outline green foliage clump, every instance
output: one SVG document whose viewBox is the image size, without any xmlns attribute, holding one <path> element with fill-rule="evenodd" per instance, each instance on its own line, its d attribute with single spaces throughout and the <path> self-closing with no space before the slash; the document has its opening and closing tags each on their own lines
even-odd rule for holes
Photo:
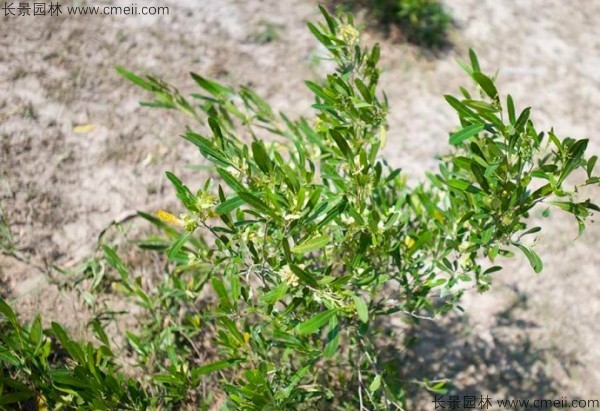
<svg viewBox="0 0 600 411">
<path fill-rule="evenodd" d="M 135 381 L 120 374 L 114 362 L 114 357 L 108 342 L 108 338 L 101 327 L 97 327 L 99 337 L 103 343 L 98 349 L 90 343 L 79 343 L 72 340 L 58 323 L 53 323 L 50 329 L 43 330 L 39 315 L 29 326 L 24 326 L 19 323 L 15 314 L 5 301 L 0 298 L 0 311 L 6 322 L 0 324 L 0 410 L 17 409 L 50 409 L 54 410 L 82 408 L 95 410 L 106 409 L 127 409 L 131 410 L 146 409 L 154 402 L 138 385 Z"/>
<path fill-rule="evenodd" d="M 450 14 L 440 2 L 439 0 L 375 0 L 368 3 L 375 13 L 379 20 L 385 24 L 394 24 L 398 25 L 406 39 L 411 42 L 433 48 L 442 46 L 446 41 L 447 31 L 452 23 L 452 19 Z"/>
<path fill-rule="evenodd" d="M 122 375 L 100 321 L 93 322 L 101 347 L 72 342 L 56 323 L 42 333 L 39 320 L 28 328 L 20 325 L 6 304 L 2 306 L 9 330 L 0 340 L 0 405 L 38 394 L 48 403 L 91 409 L 181 408 L 192 403 L 197 408 L 212 401 L 203 386 L 207 381 L 224 392 L 223 410 L 406 409 L 405 383 L 395 360 L 380 353 L 387 319 L 395 315 L 414 325 L 457 308 L 461 295 L 470 288 L 487 291 L 500 268 L 498 256 L 510 257 L 519 249 L 538 273 L 543 263 L 525 239 L 541 230 L 527 220 L 534 208 L 555 206 L 574 215 L 581 231 L 591 210 L 599 209 L 588 200 L 580 201 L 576 196 L 579 187 L 600 182 L 592 173 L 597 157 L 585 159 L 587 140 L 563 139 L 535 130 L 528 108 L 518 112 L 511 96 L 502 99 L 491 77 L 483 73 L 474 52 L 463 67 L 475 85 L 473 92 L 461 89 L 462 97 L 445 96 L 457 114 L 461 127 L 450 135 L 451 152 L 440 159 L 439 170 L 414 187 L 408 184 L 401 171 L 380 156 L 387 139 L 387 100 L 378 91 L 380 48 L 362 47 L 351 17 L 332 18 L 323 8 L 325 22 L 308 27 L 338 66 L 322 83 L 305 82 L 315 96 L 315 119 L 289 119 L 247 88 L 234 89 L 192 73 L 202 92 L 189 100 L 155 77 L 140 77 L 121 68 L 119 73 L 156 96 L 147 106 L 176 109 L 206 126 L 198 131 L 187 127 L 184 136 L 212 165 L 216 176 L 194 191 L 174 174 L 167 173 L 185 212 L 178 216 L 162 211 L 156 216 L 140 214 L 165 232 L 139 244 L 144 248 L 165 253 L 169 261 L 161 278 L 152 284 L 130 272 L 113 248 L 104 246 L 106 273 L 95 266 L 85 271 L 98 289 L 104 282 L 142 307 L 139 330 L 126 332 L 126 340 L 142 376 L 135 381 Z M 570 186 L 568 177 L 580 168 L 586 177 L 578 186 Z M 444 387 L 426 380 L 423 384 L 435 392 Z M 52 343 L 66 351 L 55 359 Z M 214 354 L 202 343 L 210 337 Z M 219 358 L 207 361 L 208 353 Z"/>
</svg>

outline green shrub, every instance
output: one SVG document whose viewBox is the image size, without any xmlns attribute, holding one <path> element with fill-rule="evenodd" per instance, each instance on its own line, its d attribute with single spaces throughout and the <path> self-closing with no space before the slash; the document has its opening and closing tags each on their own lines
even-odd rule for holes
<svg viewBox="0 0 600 411">
<path fill-rule="evenodd" d="M 38 320 L 29 328 L 21 326 L 6 304 L 0 306 L 8 321 L 0 345 L 2 379 L 0 404 L 38 394 L 55 407 L 76 404 L 85 410 L 100 407 L 178 409 L 212 402 L 199 382 L 208 381 L 227 393 L 222 409 L 258 410 L 295 409 L 405 409 L 405 387 L 395 361 L 379 354 L 387 330 L 385 319 L 395 314 L 416 325 L 423 318 L 437 317 L 456 307 L 466 289 L 488 290 L 499 267 L 498 256 L 511 257 L 515 249 L 523 253 L 537 273 L 543 268 L 541 260 L 525 240 L 541 230 L 527 222 L 533 208 L 556 207 L 574 215 L 581 231 L 591 210 L 599 210 L 592 202 L 576 200 L 577 188 L 600 182 L 592 173 L 596 157 L 584 159 L 587 142 L 536 131 L 528 108 L 518 112 L 511 97 L 501 98 L 492 78 L 482 72 L 474 52 L 463 66 L 477 89 L 471 93 L 462 88 L 462 97 L 445 96 L 458 115 L 461 127 L 450 135 L 451 153 L 441 158 L 438 171 L 416 186 L 409 185 L 399 170 L 380 157 L 387 140 L 387 100 L 377 92 L 379 47 L 362 48 L 351 18 L 334 18 L 322 9 L 326 22 L 308 27 L 337 63 L 337 69 L 320 84 L 305 82 L 315 96 L 315 118 L 294 120 L 277 113 L 249 88 L 234 89 L 192 73 L 202 92 L 187 100 L 172 87 L 153 77 L 139 77 L 121 68 L 120 73 L 155 96 L 155 100 L 143 105 L 181 110 L 194 122 L 207 117 L 206 133 L 187 128 L 184 136 L 213 166 L 218 179 L 211 179 L 194 191 L 172 173 L 167 173 L 185 212 L 177 216 L 161 210 L 156 217 L 140 214 L 165 232 L 140 243 L 143 248 L 164 251 L 170 263 L 158 282 L 150 286 L 126 267 L 112 247 L 104 246 L 104 262 L 114 269 L 100 275 L 98 267 L 84 270 L 98 288 L 105 282 L 144 309 L 139 329 L 125 335 L 143 376 L 134 381 L 121 374 L 100 321 L 93 322 L 101 347 L 72 342 L 57 324 L 42 333 Z M 579 168 L 586 177 L 574 187 L 566 179 Z M 434 392 L 443 391 L 443 383 L 423 381 Z M 199 347 L 209 337 L 216 352 Z M 210 361 L 203 358 L 210 353 L 219 357 Z"/>
<path fill-rule="evenodd" d="M 139 386 L 134 380 L 123 377 L 115 366 L 113 353 L 109 347 L 108 338 L 101 327 L 96 327 L 103 344 L 100 348 L 93 347 L 91 343 L 79 343 L 71 340 L 59 324 L 53 323 L 51 329 L 43 330 L 39 316 L 27 327 L 21 325 L 10 307 L 0 298 L 0 312 L 8 323 L 0 323 L 0 409 L 44 409 L 59 410 L 68 407 L 99 410 L 118 409 L 140 410 L 148 408 L 154 401 Z"/>
<path fill-rule="evenodd" d="M 398 0 L 396 9 L 389 10 L 394 12 L 403 31 L 409 41 L 420 43 L 430 47 L 437 47 L 442 45 L 446 39 L 446 34 L 451 22 L 451 16 L 438 0 Z"/>
<path fill-rule="evenodd" d="M 444 45 L 447 40 L 447 32 L 452 22 L 451 15 L 441 3 L 439 0 L 376 0 L 372 1 L 358 2 L 364 5 L 367 9 L 372 10 L 374 17 L 385 25 L 397 25 L 407 41 L 432 48 L 438 48 Z"/>
</svg>

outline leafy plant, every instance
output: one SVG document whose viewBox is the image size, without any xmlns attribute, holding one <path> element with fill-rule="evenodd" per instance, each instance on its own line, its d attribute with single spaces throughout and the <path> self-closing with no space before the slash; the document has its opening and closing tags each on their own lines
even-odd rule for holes
<svg viewBox="0 0 600 411">
<path fill-rule="evenodd" d="M 91 343 L 78 343 L 70 339 L 59 324 L 53 323 L 51 329 L 43 330 L 39 315 L 29 327 L 21 326 L 14 313 L 4 300 L 0 299 L 0 311 L 8 322 L 0 324 L 2 335 L 0 343 L 0 409 L 14 409 L 20 405 L 29 409 L 38 409 L 48 407 L 52 409 L 62 409 L 66 406 L 81 406 L 86 405 L 88 409 L 144 409 L 153 402 L 137 385 L 134 379 L 126 379 L 118 373 L 113 361 L 113 355 L 108 343 L 108 338 L 100 326 L 97 331 L 104 344 L 98 348 L 93 347 Z"/>
<path fill-rule="evenodd" d="M 414 42 L 423 44 L 429 47 L 440 47 L 446 40 L 447 31 L 451 23 L 451 17 L 449 13 L 438 0 L 396 0 L 396 7 L 390 6 L 389 11 L 395 15 L 398 22 L 408 40 Z M 380 0 L 384 2 L 389 0 Z"/>
<path fill-rule="evenodd" d="M 373 16 L 379 21 L 385 25 L 396 25 L 400 30 L 405 39 L 410 42 L 432 48 L 438 48 L 444 45 L 447 40 L 447 32 L 452 22 L 452 19 L 450 14 L 439 0 L 390 0 L 358 1 L 346 1 L 348 5 L 353 6 L 359 4 L 372 11 Z"/>
<path fill-rule="evenodd" d="M 600 182 L 593 172 L 597 157 L 584 158 L 588 140 L 560 139 L 551 131 L 547 134 L 536 131 L 527 108 L 518 112 L 511 96 L 500 97 L 493 78 L 483 73 L 474 52 L 462 66 L 473 81 L 474 91 L 461 90 L 462 97 L 445 96 L 458 115 L 460 128 L 449 135 L 451 153 L 440 158 L 439 172 L 428 174 L 424 182 L 411 187 L 400 171 L 380 156 L 387 139 L 387 99 L 378 93 L 380 47 L 362 47 L 351 16 L 335 18 L 322 9 L 325 21 L 308 27 L 338 66 L 322 83 L 305 82 L 315 96 L 315 120 L 289 118 L 274 112 L 267 103 L 245 86 L 237 90 L 192 73 L 192 77 L 203 91 L 189 100 L 156 77 L 140 77 L 119 67 L 119 73 L 153 94 L 155 99 L 142 105 L 179 110 L 208 127 L 187 128 L 184 137 L 213 165 L 216 176 L 194 191 L 172 173 L 167 174 L 185 211 L 177 216 L 162 210 L 155 216 L 140 214 L 166 233 L 139 243 L 142 248 L 165 253 L 169 262 L 162 276 L 150 285 L 129 270 L 114 248 L 104 246 L 105 259 L 114 274 L 98 276 L 98 270 L 89 270 L 98 290 L 103 280 L 143 308 L 139 330 L 127 331 L 126 340 L 145 376 L 135 383 L 120 374 L 100 322 L 93 322 L 102 348 L 73 343 L 55 324 L 43 334 L 58 340 L 70 359 L 48 367 L 49 348 L 39 349 L 39 321 L 29 328 L 19 325 L 7 305 L 2 306 L 12 331 L 0 340 L 0 361 L 6 395 L 43 392 L 45 399 L 68 404 L 51 389 L 65 392 L 81 408 L 109 405 L 171 408 L 211 401 L 200 385 L 207 377 L 227 394 L 223 409 L 264 410 L 289 409 L 405 409 L 405 387 L 395 363 L 380 355 L 386 319 L 396 314 L 412 324 L 457 309 L 462 293 L 471 288 L 486 292 L 500 267 L 498 256 L 510 257 L 519 249 L 538 273 L 543 263 L 526 239 L 542 230 L 527 220 L 534 208 L 556 207 L 572 214 L 583 231 L 585 218 L 599 207 L 576 198 L 578 188 Z M 425 380 L 421 384 L 435 392 L 443 391 L 443 383 Z M 67 389 L 53 379 L 57 368 L 68 377 Z M 573 187 L 569 176 L 582 169 L 584 180 Z M 34 378 L 29 371 L 34 360 L 44 365 Z M 100 380 L 113 377 L 117 382 L 101 389 Z M 209 337 L 216 352 L 201 345 Z M 86 384 L 77 387 L 74 378 L 82 377 Z"/>
</svg>

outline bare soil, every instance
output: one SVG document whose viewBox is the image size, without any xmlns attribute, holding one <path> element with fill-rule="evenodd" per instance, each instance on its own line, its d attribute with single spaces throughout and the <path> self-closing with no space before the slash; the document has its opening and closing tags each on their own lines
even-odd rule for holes
<svg viewBox="0 0 600 411">
<path fill-rule="evenodd" d="M 170 169 L 192 184 L 203 180 L 188 166 L 202 163 L 195 150 L 178 137 L 187 121 L 174 113 L 140 108 L 137 103 L 147 96 L 118 76 L 114 69 L 118 64 L 133 71 L 154 74 L 191 92 L 195 87 L 186 72 L 194 71 L 229 84 L 251 85 L 277 109 L 296 115 L 310 115 L 312 99 L 302 80 L 320 78 L 328 67 L 316 58 L 323 53 L 306 28 L 306 22 L 318 18 L 317 4 L 312 0 L 165 0 L 159 4 L 171 7 L 169 16 L 41 16 L 0 18 L 0 201 L 23 261 L 0 253 L 0 294 L 10 299 L 25 319 L 41 312 L 47 320 L 59 319 L 78 334 L 88 314 L 75 294 L 61 291 L 47 280 L 48 265 L 72 266 L 93 253 L 102 228 L 137 210 L 177 209 L 174 194 L 163 173 Z M 557 135 L 590 138 L 590 150 L 599 154 L 600 104 L 600 2 L 593 0 L 570 2 L 558 0 L 501 1 L 493 0 L 445 1 L 454 18 L 450 48 L 434 53 L 403 43 L 371 26 L 363 40 L 382 43 L 383 85 L 392 106 L 386 157 L 395 165 L 402 166 L 412 181 L 436 167 L 435 155 L 447 151 L 447 137 L 458 122 L 441 95 L 456 92 L 469 81 L 454 60 L 465 57 L 469 46 L 477 50 L 485 70 L 499 69 L 500 92 L 512 94 L 519 108 L 530 106 L 538 129 L 555 128 Z M 484 394 L 495 398 L 600 398 L 600 352 L 597 341 L 600 331 L 600 286 L 598 281 L 600 225 L 593 225 L 577 240 L 576 224 L 569 217 L 556 212 L 542 223 L 544 228 L 537 249 L 546 264 L 544 273 L 536 276 L 522 257 L 508 262 L 489 293 L 465 298 L 466 315 L 454 315 L 440 323 L 427 326 L 414 350 L 405 354 L 404 363 L 408 377 L 453 378 L 454 392 Z M 413 397 L 411 409 L 433 409 L 430 395 L 421 393 Z M 266 26 L 274 27 L 276 38 L 265 41 Z M 588 193 L 598 200 L 600 189 Z"/>
</svg>

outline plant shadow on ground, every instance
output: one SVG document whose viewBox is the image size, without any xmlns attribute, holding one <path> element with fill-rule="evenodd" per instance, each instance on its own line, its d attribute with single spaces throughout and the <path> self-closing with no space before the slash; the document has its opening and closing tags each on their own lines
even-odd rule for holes
<svg viewBox="0 0 600 411">
<path fill-rule="evenodd" d="M 459 397 L 462 402 L 463 396 L 490 397 L 493 405 L 498 400 L 510 400 L 559 399 L 566 394 L 566 384 L 548 367 L 548 363 L 558 363 L 568 377 L 570 368 L 580 365 L 556 348 L 540 348 L 531 335 L 539 326 L 536 322 L 520 319 L 520 314 L 527 309 L 527 295 L 514 288 L 516 299 L 493 318 L 493 322 L 485 336 L 476 334 L 467 316 L 451 314 L 440 322 L 421 320 L 419 324 L 409 327 L 404 335 L 409 344 L 400 352 L 397 342 L 381 348 L 380 355 L 383 360 L 393 362 L 398 373 L 397 377 L 402 381 L 415 381 L 449 379 L 448 392 L 442 397 L 446 402 L 450 395 Z M 424 408 L 433 409 L 435 394 L 428 392 L 417 384 L 407 384 L 407 399 L 418 404 L 429 404 Z M 569 397 L 576 397 L 575 393 L 569 393 Z M 393 329 L 394 325 L 388 324 L 389 329 Z"/>
<path fill-rule="evenodd" d="M 0 267 L 0 298 L 5 300 L 8 299 L 9 295 L 9 286 L 8 282 L 4 280 L 3 275 L 2 269 Z"/>
<path fill-rule="evenodd" d="M 366 27 L 374 29 L 381 33 L 392 43 L 407 43 L 418 46 L 424 58 L 441 58 L 452 50 L 453 45 L 449 37 L 450 30 L 456 27 L 456 23 L 445 8 L 435 1 L 429 3 L 435 3 L 430 10 L 417 10 L 414 17 L 419 17 L 410 21 L 409 17 L 403 18 L 398 17 L 397 4 L 401 1 L 397 0 L 327 0 L 324 4 L 331 10 L 335 10 L 339 12 L 350 12 L 356 15 L 363 15 Z"/>
</svg>

